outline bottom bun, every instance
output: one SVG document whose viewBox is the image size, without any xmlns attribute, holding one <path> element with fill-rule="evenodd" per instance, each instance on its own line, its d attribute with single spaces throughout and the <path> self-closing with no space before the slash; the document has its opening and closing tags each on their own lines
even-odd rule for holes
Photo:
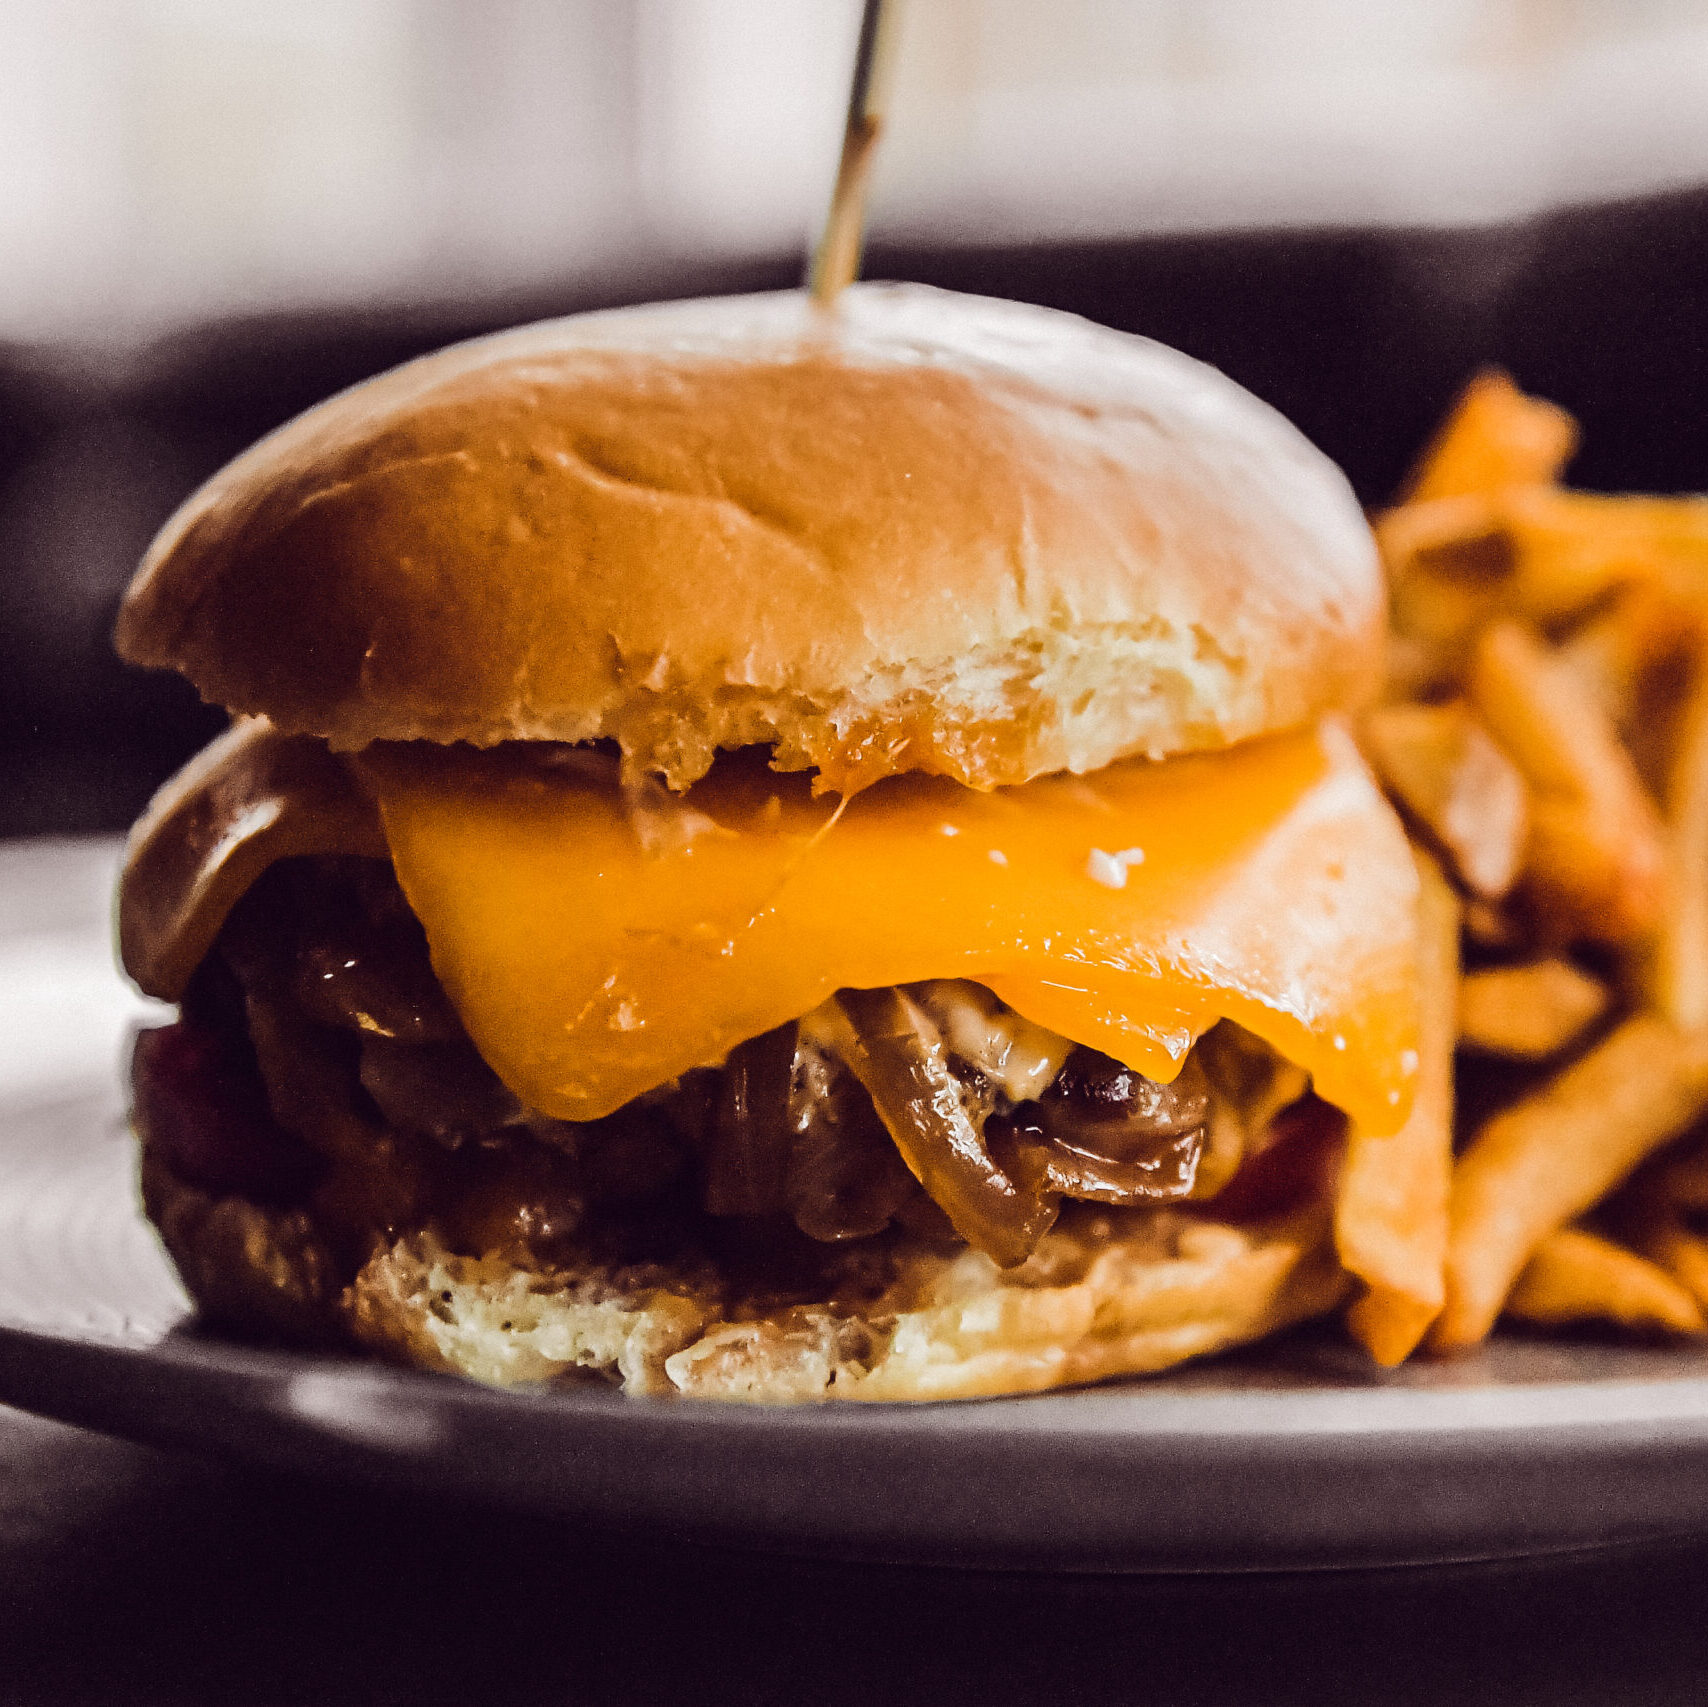
<svg viewBox="0 0 1708 1707">
<path fill-rule="evenodd" d="M 143 1143 L 140 1176 L 141 1201 L 199 1312 L 210 1322 L 253 1335 L 303 1343 L 336 1342 L 341 1336 L 341 1295 L 334 1258 L 303 1209 L 270 1209 L 242 1197 L 211 1194 L 175 1176 L 149 1141 L 140 1123 L 134 1123 Z"/>
<path fill-rule="evenodd" d="M 292 1340 L 353 1342 L 390 1359 L 502 1386 L 557 1383 L 593 1375 L 619 1382 L 626 1393 L 758 1402 L 934 1400 L 998 1396 L 1147 1373 L 1260 1337 L 1341 1304 L 1350 1282 L 1333 1257 L 1327 1210 L 1316 1206 L 1270 1222 L 1239 1227 L 1173 1208 L 1083 1211 L 1064 1218 L 1023 1265 L 1004 1271 L 980 1253 L 903 1238 L 889 1248 L 884 1282 L 806 1302 L 734 1303 L 707 1264 L 524 1267 L 507 1254 L 456 1255 L 426 1231 L 372 1254 L 346 1288 L 333 1284 L 334 1261 L 300 1211 L 271 1210 L 238 1197 L 215 1197 L 173 1175 L 144 1136 L 143 1201 L 196 1304 L 214 1322 Z"/>
</svg>

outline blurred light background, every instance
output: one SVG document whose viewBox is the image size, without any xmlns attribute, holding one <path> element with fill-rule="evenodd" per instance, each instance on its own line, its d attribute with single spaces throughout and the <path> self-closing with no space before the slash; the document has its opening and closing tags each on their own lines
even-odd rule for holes
<svg viewBox="0 0 1708 1707">
<path fill-rule="evenodd" d="M 607 280 L 664 259 L 773 253 L 805 242 L 831 178 L 857 0 L 4 0 L 0 24 L 0 336 L 126 336 L 238 309 L 474 294 L 568 279 Z M 1708 177 L 1708 8 L 1691 0 L 915 0 L 906 10 L 892 125 L 874 193 L 877 236 L 972 244 L 1262 225 L 1485 220 Z"/>
<path fill-rule="evenodd" d="M 107 648 L 113 606 L 148 536 L 190 487 L 247 442 L 322 395 L 436 344 L 516 320 L 625 300 L 792 284 L 829 191 L 859 0 L 0 0 L 0 833 L 122 826 L 163 773 L 219 723 L 181 684 L 122 671 Z M 1469 365 L 1495 357 L 1586 416 L 1585 480 L 1708 487 L 1708 7 L 1699 0 L 907 0 L 889 128 L 875 179 L 868 272 L 1045 301 L 1166 339 L 1219 364 L 1292 415 L 1379 501 Z"/>
</svg>

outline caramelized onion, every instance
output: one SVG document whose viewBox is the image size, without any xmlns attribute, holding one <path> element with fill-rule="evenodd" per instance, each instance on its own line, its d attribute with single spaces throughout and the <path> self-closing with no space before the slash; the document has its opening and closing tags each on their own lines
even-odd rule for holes
<svg viewBox="0 0 1708 1707">
<path fill-rule="evenodd" d="M 1031 1156 L 1044 1171 L 1050 1187 L 1070 1196 L 1115 1204 L 1182 1199 L 1191 1195 L 1211 1104 L 1204 1073 L 1191 1056 L 1174 1082 L 1163 1086 L 1092 1050 L 1078 1048 L 1042 1098 L 1020 1104 L 1011 1115 L 995 1117 L 987 1128 L 987 1137 L 1007 1154 Z"/>
<path fill-rule="evenodd" d="M 1193 1059 L 1200 1063 L 1219 1104 L 1230 1109 L 1242 1125 L 1247 1146 L 1254 1148 L 1278 1113 L 1305 1094 L 1311 1082 L 1306 1070 L 1282 1058 L 1273 1048 L 1231 1021 L 1223 1020 L 1202 1036 L 1193 1050 Z"/>
<path fill-rule="evenodd" d="M 468 1042 L 414 1043 L 375 1033 L 361 1039 L 359 1079 L 390 1126 L 422 1133 L 452 1146 L 522 1120 L 522 1106 Z"/>
<path fill-rule="evenodd" d="M 790 1097 L 799 1029 L 793 1022 L 744 1043 L 731 1052 L 724 1068 L 704 1159 L 703 1201 L 708 1213 L 720 1216 L 759 1216 L 783 1211 L 794 1137 L 790 1123 Z"/>
<path fill-rule="evenodd" d="M 721 1217 L 767 1217 L 786 1212 L 800 1231 L 817 1242 L 839 1242 L 877 1234 L 918 1190 L 863 1089 L 837 1062 L 801 1039 L 799 1026 L 791 1024 L 744 1043 L 731 1053 L 720 1076 L 712 1120 L 702 1148 L 702 1203 L 708 1213 Z"/>
<path fill-rule="evenodd" d="M 1174 1138 L 1203 1127 L 1208 1116 L 1209 1085 L 1195 1056 L 1189 1056 L 1172 1083 L 1159 1083 L 1092 1049 L 1077 1047 L 1041 1099 L 1052 1138 L 1113 1160 L 1134 1159 L 1158 1139 Z"/>
<path fill-rule="evenodd" d="M 461 1153 L 439 1193 L 434 1218 L 453 1248 L 477 1257 L 497 1249 L 514 1258 L 550 1261 L 564 1254 L 583 1224 L 586 1212 L 585 1196 L 574 1160 L 546 1145 L 490 1150 L 472 1148 Z"/>
<path fill-rule="evenodd" d="M 964 1105 L 962 1085 L 950 1067 L 941 1034 L 903 991 L 893 988 L 839 991 L 835 1001 L 851 1025 L 855 1041 L 846 1063 L 866 1089 L 905 1163 L 967 1242 L 1006 1267 L 1024 1261 L 1055 1218 L 1057 1202 L 1040 1173 L 1016 1179 L 997 1165 Z"/>
<path fill-rule="evenodd" d="M 422 1137 L 386 1126 L 359 1081 L 359 1041 L 350 1031 L 319 1024 L 303 1013 L 291 987 L 295 937 L 291 877 L 309 875 L 277 867 L 233 911 L 220 938 L 222 957 L 241 987 L 245 1021 L 272 1113 L 278 1122 L 331 1164 L 313 1196 L 314 1213 L 345 1257 L 359 1260 L 373 1236 L 389 1237 L 419 1221 L 430 1165 Z"/>
<path fill-rule="evenodd" d="M 377 861 L 348 859 L 296 862 L 279 870 L 279 877 L 293 888 L 292 920 L 297 938 L 292 992 L 305 1013 L 318 1022 L 374 1036 L 413 1042 L 459 1042 L 467 1036 L 432 968 L 423 930 L 406 903 L 388 866 Z"/>
<path fill-rule="evenodd" d="M 819 1242 L 838 1242 L 878 1234 L 919 1190 L 864 1090 L 847 1075 L 838 1075 L 799 1123 L 787 1180 L 787 1205 L 796 1225 L 809 1237 Z"/>
<path fill-rule="evenodd" d="M 1050 1187 L 1073 1197 L 1115 1204 L 1182 1199 L 1191 1194 L 1204 1133 L 1202 1127 L 1174 1137 L 1162 1139 L 1153 1153 L 1140 1160 L 1117 1161 L 1080 1151 L 1066 1144 L 1052 1143 L 1044 1151 L 1043 1159 Z"/>
</svg>

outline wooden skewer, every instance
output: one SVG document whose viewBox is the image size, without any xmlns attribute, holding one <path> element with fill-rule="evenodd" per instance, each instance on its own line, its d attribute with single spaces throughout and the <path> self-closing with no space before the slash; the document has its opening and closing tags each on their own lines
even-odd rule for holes
<svg viewBox="0 0 1708 1707">
<path fill-rule="evenodd" d="M 807 285 L 815 300 L 827 306 L 858 273 L 863 243 L 866 195 L 888 97 L 896 28 L 897 0 L 865 0 L 840 161 L 826 221 L 808 270 Z"/>
</svg>

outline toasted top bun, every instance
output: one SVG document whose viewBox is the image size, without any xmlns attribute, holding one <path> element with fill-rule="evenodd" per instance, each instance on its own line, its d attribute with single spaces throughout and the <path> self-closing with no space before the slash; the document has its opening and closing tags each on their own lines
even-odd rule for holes
<svg viewBox="0 0 1708 1707">
<path fill-rule="evenodd" d="M 723 747 L 772 743 L 780 768 L 816 768 L 833 789 L 920 769 L 989 789 L 1055 770 L 1088 771 L 1127 755 L 1169 756 L 1304 723 L 1361 695 L 1379 672 L 1384 596 L 1369 532 L 1340 473 L 1281 418 L 1214 370 L 1166 348 L 1050 310 L 905 286 L 858 285 L 825 310 L 797 292 L 662 305 L 562 319 L 449 348 L 338 395 L 263 440 L 190 498 L 152 546 L 118 619 L 118 648 L 131 662 L 179 668 L 207 698 L 349 750 L 379 739 L 616 741 L 629 767 L 686 787 Z"/>
</svg>

